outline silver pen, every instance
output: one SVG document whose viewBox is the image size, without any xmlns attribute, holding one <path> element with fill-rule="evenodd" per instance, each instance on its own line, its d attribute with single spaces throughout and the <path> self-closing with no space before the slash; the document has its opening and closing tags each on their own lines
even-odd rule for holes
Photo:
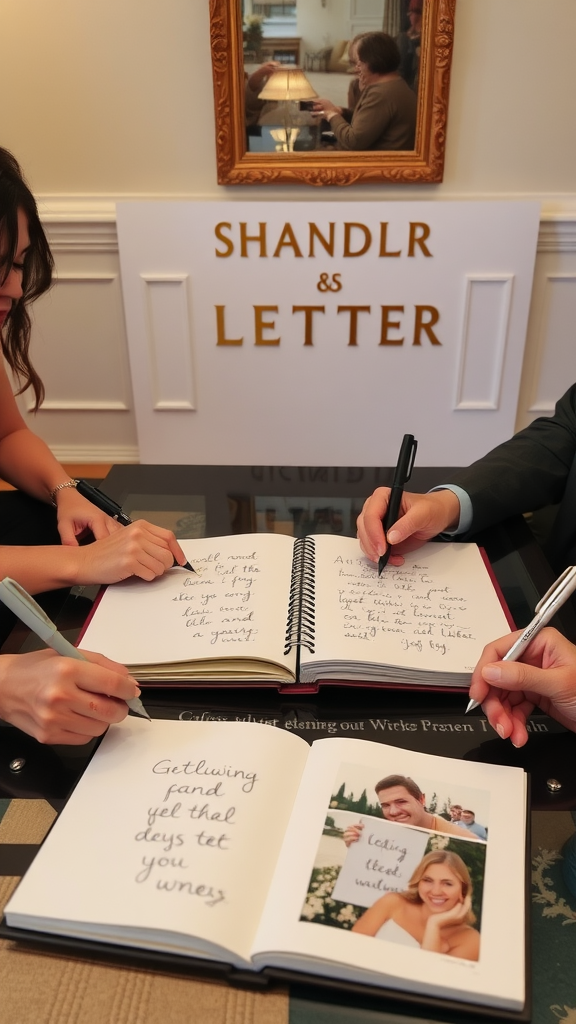
<svg viewBox="0 0 576 1024">
<path fill-rule="evenodd" d="M 58 631 L 56 626 L 30 594 L 19 584 L 9 577 L 5 577 L 0 583 L 0 600 L 45 643 L 59 654 L 79 660 L 88 661 L 81 652 L 65 639 Z M 151 721 L 152 720 L 137 696 L 126 701 L 129 708 L 138 715 Z"/>
<path fill-rule="evenodd" d="M 534 617 L 502 659 L 504 661 L 514 661 L 518 660 L 534 638 L 539 632 L 554 616 L 576 589 L 576 566 L 569 566 L 553 584 L 536 606 Z M 471 699 L 466 709 L 466 713 L 479 706 L 479 702 Z"/>
</svg>

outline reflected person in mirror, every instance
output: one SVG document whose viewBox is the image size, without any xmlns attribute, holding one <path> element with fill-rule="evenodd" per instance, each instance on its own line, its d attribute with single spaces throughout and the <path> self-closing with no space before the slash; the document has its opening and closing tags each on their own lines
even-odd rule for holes
<svg viewBox="0 0 576 1024">
<path fill-rule="evenodd" d="M 353 76 L 348 89 L 347 102 L 347 108 L 340 108 L 341 112 L 346 109 L 347 113 L 347 119 L 351 118 L 352 113 L 357 105 L 362 90 L 360 85 L 358 65 L 358 54 L 357 49 L 359 41 L 367 34 L 366 32 L 357 34 L 350 42 L 348 50 L 349 58 L 350 72 Z"/>
<path fill-rule="evenodd" d="M 400 53 L 399 73 L 414 92 L 418 93 L 423 9 L 423 0 L 410 0 L 407 15 L 409 23 L 406 31 L 399 33 L 396 40 Z"/>
<path fill-rule="evenodd" d="M 396 43 L 388 34 L 381 32 L 371 32 L 363 35 L 357 42 L 357 58 L 356 65 L 360 95 L 353 111 L 340 108 L 327 98 L 316 100 L 313 110 L 322 114 L 330 123 L 330 127 L 335 136 L 337 149 L 359 151 L 382 150 L 412 150 L 414 146 L 417 108 L 416 96 L 399 74 L 400 54 Z"/>
<path fill-rule="evenodd" d="M 258 125 L 261 116 L 265 109 L 275 105 L 259 98 L 259 94 L 271 75 L 281 64 L 276 61 L 270 61 L 263 64 L 250 74 L 245 73 L 245 116 L 247 129 Z"/>
</svg>

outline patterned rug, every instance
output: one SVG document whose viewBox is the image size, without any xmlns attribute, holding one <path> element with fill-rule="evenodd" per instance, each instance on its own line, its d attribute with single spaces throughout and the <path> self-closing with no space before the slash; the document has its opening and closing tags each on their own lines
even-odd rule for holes
<svg viewBox="0 0 576 1024">
<path fill-rule="evenodd" d="M 562 854 L 557 850 L 540 849 L 533 857 L 532 864 L 533 989 L 534 1003 L 533 1024 L 546 1024 L 560 1021 L 566 1024 L 576 1024 L 576 897 L 571 895 L 562 877 Z"/>
</svg>

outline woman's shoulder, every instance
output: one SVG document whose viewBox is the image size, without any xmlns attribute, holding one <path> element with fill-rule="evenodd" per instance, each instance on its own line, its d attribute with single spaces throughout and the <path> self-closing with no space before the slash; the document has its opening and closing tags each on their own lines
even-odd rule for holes
<svg viewBox="0 0 576 1024">
<path fill-rule="evenodd" d="M 400 893 L 390 892 L 392 893 L 387 893 L 379 898 L 373 905 L 378 907 L 385 908 L 392 913 L 398 908 L 402 906 L 406 901 L 402 898 Z"/>
<path fill-rule="evenodd" d="M 382 897 L 378 902 L 385 906 L 390 916 L 398 916 L 403 917 L 407 912 L 409 913 L 414 904 L 407 900 L 401 892 L 391 892 Z"/>
</svg>

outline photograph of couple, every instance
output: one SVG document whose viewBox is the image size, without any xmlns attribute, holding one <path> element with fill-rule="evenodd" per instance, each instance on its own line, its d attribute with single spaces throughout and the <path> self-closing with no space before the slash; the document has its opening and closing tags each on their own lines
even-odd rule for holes
<svg viewBox="0 0 576 1024">
<path fill-rule="evenodd" d="M 392 774 L 374 781 L 373 770 L 358 765 L 342 764 L 336 779 L 300 919 L 419 949 L 475 961 L 479 959 L 482 899 L 489 821 L 488 794 L 451 782 L 433 781 Z"/>
</svg>

